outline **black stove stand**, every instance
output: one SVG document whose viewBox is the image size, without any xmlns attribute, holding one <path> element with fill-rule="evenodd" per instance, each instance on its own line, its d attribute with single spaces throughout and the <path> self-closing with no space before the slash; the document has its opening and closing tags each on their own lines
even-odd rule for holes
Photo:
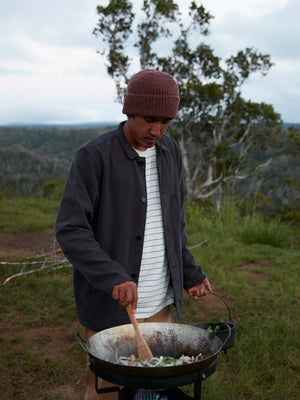
<svg viewBox="0 0 300 400">
<path fill-rule="evenodd" d="M 206 369 L 189 375 L 167 378 L 145 378 L 125 376 L 113 373 L 102 368 L 90 359 L 89 364 L 90 369 L 95 373 L 95 387 L 98 394 L 101 394 L 118 391 L 118 400 L 189 400 L 193 399 L 197 400 L 201 400 L 201 383 L 216 371 L 217 365 L 217 359 Z M 123 390 L 118 386 L 114 386 L 101 389 L 98 388 L 98 378 L 123 386 Z M 187 385 L 190 384 L 194 384 L 194 396 L 192 397 L 183 393 L 178 387 Z"/>
</svg>

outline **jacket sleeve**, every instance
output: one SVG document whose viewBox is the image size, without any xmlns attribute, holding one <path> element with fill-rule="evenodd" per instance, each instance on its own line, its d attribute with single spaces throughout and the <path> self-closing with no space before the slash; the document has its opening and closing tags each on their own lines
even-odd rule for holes
<svg viewBox="0 0 300 400">
<path fill-rule="evenodd" d="M 71 166 L 62 197 L 56 220 L 56 237 L 65 255 L 73 266 L 80 271 L 89 283 L 98 290 L 102 291 L 110 295 L 113 287 L 120 283 L 131 279 L 124 269 L 121 264 L 111 259 L 96 240 L 93 228 L 97 217 L 97 207 L 101 194 L 101 180 L 103 164 L 99 156 L 99 152 L 95 153 L 86 146 L 77 153 Z"/>
</svg>

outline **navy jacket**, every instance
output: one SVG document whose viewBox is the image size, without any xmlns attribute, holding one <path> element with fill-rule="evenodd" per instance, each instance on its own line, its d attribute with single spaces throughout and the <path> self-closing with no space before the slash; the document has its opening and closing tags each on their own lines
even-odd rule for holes
<svg viewBox="0 0 300 400">
<path fill-rule="evenodd" d="M 105 133 L 96 137 L 80 148 L 73 161 L 61 200 L 56 222 L 56 237 L 65 255 L 74 267 L 74 290 L 79 321 L 90 330 L 97 331 L 130 322 L 125 308 L 112 298 L 112 290 L 115 285 L 128 280 L 138 281 L 143 244 L 147 202 L 145 175 L 145 159 L 139 156 L 127 141 L 123 132 L 121 123 L 117 129 Z M 171 138 L 165 135 L 157 142 L 157 160 L 166 247 L 172 282 L 175 294 L 174 300 L 178 318 L 182 317 L 183 289 L 188 289 L 203 281 L 206 276 L 199 265 L 195 265 L 194 259 L 187 247 L 184 201 L 184 190 L 181 155 L 178 144 Z"/>
</svg>

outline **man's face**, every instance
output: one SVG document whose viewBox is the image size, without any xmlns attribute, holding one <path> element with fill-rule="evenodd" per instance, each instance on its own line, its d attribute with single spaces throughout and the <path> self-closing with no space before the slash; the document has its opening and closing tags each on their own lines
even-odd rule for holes
<svg viewBox="0 0 300 400">
<path fill-rule="evenodd" d="M 138 150 L 143 151 L 154 146 L 157 141 L 163 136 L 167 129 L 171 120 L 172 119 L 159 118 L 148 116 L 144 117 L 136 116 L 128 116 L 128 120 L 123 127 L 124 133 L 128 141 L 134 148 Z"/>
</svg>

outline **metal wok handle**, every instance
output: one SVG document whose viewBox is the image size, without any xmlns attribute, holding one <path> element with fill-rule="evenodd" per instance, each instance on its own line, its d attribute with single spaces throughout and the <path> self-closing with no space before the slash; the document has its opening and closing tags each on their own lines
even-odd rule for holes
<svg viewBox="0 0 300 400">
<path fill-rule="evenodd" d="M 79 333 L 75 331 L 75 337 L 77 341 L 80 346 L 84 351 L 86 353 L 89 355 L 89 353 L 86 347 L 85 348 L 86 342 L 84 339 Z"/>
<path fill-rule="evenodd" d="M 230 309 L 227 303 L 221 296 L 214 292 L 207 292 L 207 294 L 215 295 L 217 297 L 224 303 L 228 311 L 229 317 L 229 322 L 233 323 L 232 319 L 231 318 L 231 314 Z M 228 339 L 227 337 L 226 342 Z"/>
</svg>

